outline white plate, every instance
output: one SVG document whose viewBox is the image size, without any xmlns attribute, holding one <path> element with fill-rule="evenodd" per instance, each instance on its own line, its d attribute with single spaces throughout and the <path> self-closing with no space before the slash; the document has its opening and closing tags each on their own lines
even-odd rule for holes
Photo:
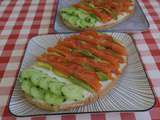
<svg viewBox="0 0 160 120">
<path fill-rule="evenodd" d="M 135 0 L 135 9 L 133 15 L 132 15 L 126 20 L 125 20 L 109 29 L 105 29 L 102 31 L 113 32 L 125 32 L 130 33 L 128 32 L 133 33 L 139 31 L 144 31 L 148 29 L 149 28 L 149 24 L 139 4 L 137 0 Z M 80 1 L 81 0 L 58 0 L 57 10 L 56 15 L 54 27 L 54 30 L 59 33 L 63 33 L 76 32 L 66 27 L 63 23 L 60 17 L 60 12 L 61 8 L 67 7 L 73 4 L 74 3 L 76 3 Z"/>
<path fill-rule="evenodd" d="M 98 100 L 96 103 L 84 106 L 67 111 L 53 112 L 42 110 L 32 105 L 26 101 L 22 94 L 20 87 L 19 81 L 17 79 L 16 81 L 11 98 L 10 97 L 9 109 L 11 113 L 17 116 L 31 116 L 36 115 L 63 114 L 68 113 L 75 114 L 73 113 L 104 112 L 109 112 L 113 111 L 116 112 L 127 111 L 125 112 L 132 111 L 143 111 L 152 108 L 155 103 L 155 98 L 144 70 L 136 48 L 131 37 L 129 35 L 122 33 L 105 33 L 108 34 L 112 34 L 112 36 L 123 43 L 127 49 L 129 53 L 128 60 L 128 65 L 123 74 L 118 81 L 117 85 L 103 98 Z M 51 35 L 44 35 L 35 37 L 31 39 L 26 50 L 26 52 L 20 69 L 23 69 L 33 64 L 35 60 L 36 56 L 38 56 L 41 54 L 50 46 L 56 45 L 56 44 L 59 39 L 69 35 L 70 34 L 61 34 L 53 35 L 55 34 Z"/>
</svg>

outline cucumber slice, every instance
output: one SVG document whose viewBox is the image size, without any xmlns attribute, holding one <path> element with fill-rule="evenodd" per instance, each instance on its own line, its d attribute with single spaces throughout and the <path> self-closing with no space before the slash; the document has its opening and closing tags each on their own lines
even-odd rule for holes
<svg viewBox="0 0 160 120">
<path fill-rule="evenodd" d="M 47 90 L 49 89 L 49 82 L 53 80 L 52 79 L 48 77 L 46 78 L 41 78 L 40 82 L 39 80 L 39 85 L 42 89 Z"/>
<path fill-rule="evenodd" d="M 44 100 L 49 104 L 51 104 L 58 105 L 63 103 L 64 101 L 64 97 L 62 96 L 57 96 L 51 93 L 46 93 L 45 96 Z"/>
<path fill-rule="evenodd" d="M 84 19 L 89 15 L 83 11 L 79 10 L 77 10 L 73 12 L 76 14 L 74 15 L 83 20 Z"/>
<path fill-rule="evenodd" d="M 20 82 L 24 81 L 22 80 L 27 80 L 31 79 L 32 76 L 36 74 L 41 74 L 41 72 L 36 70 L 32 68 L 28 68 L 28 69 L 23 70 L 20 75 Z"/>
<path fill-rule="evenodd" d="M 84 89 L 83 89 L 80 87 L 76 85 L 70 84 L 65 85 L 62 89 L 62 91 L 65 97 L 70 100 L 82 100 L 84 97 L 84 91 L 85 93 Z"/>
<path fill-rule="evenodd" d="M 77 20 L 76 24 L 78 24 L 76 25 L 80 27 L 83 28 L 89 25 L 85 20 L 80 19 L 78 20 Z"/>
<path fill-rule="evenodd" d="M 48 75 L 45 74 L 41 72 L 42 73 L 37 74 L 33 74 L 30 79 L 31 79 L 32 83 L 37 86 L 40 84 L 38 83 L 44 79 L 48 78 Z"/>
<path fill-rule="evenodd" d="M 96 23 L 96 19 L 95 19 L 92 17 L 89 16 L 85 18 L 85 21 L 89 23 L 95 24 Z"/>
<path fill-rule="evenodd" d="M 32 86 L 32 83 L 28 80 L 24 81 L 23 81 L 21 85 L 22 90 L 26 93 L 29 94 L 30 94 L 30 90 Z"/>
<path fill-rule="evenodd" d="M 62 16 L 62 18 L 67 21 L 70 17 L 71 16 L 65 13 L 64 13 L 60 15 Z"/>
<path fill-rule="evenodd" d="M 19 76 L 19 81 L 22 82 L 26 80 L 29 80 L 29 77 L 27 73 L 23 71 L 22 71 Z"/>
<path fill-rule="evenodd" d="M 62 13 L 73 14 L 76 9 L 77 8 L 71 7 L 67 7 L 69 8 L 65 8 L 61 9 L 60 13 L 61 11 L 61 15 Z"/>
<path fill-rule="evenodd" d="M 19 77 L 21 82 L 24 80 L 28 80 L 30 77 L 32 73 L 32 69 L 26 69 L 22 71 L 21 72 Z M 33 70 L 33 72 L 34 72 L 34 71 Z"/>
<path fill-rule="evenodd" d="M 31 77 L 31 81 L 34 85 L 38 85 L 40 80 L 40 79 L 39 75 L 35 74 L 34 73 Z"/>
<path fill-rule="evenodd" d="M 74 16 L 70 16 L 68 19 L 68 21 L 69 23 L 74 25 L 77 24 L 76 21 L 77 23 L 78 17 Z"/>
<path fill-rule="evenodd" d="M 30 94 L 34 97 L 32 98 L 43 100 L 44 98 L 44 91 L 41 89 L 36 87 L 32 87 L 31 90 Z"/>
<path fill-rule="evenodd" d="M 61 95 L 62 93 L 62 91 L 61 90 L 64 85 L 64 83 L 60 82 L 51 82 L 50 81 L 49 86 L 50 91 L 56 95 Z"/>
</svg>

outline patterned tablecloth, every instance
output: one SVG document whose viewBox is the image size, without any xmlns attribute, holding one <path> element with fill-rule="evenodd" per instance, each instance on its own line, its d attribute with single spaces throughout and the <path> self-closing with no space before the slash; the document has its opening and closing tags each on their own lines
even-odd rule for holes
<svg viewBox="0 0 160 120">
<path fill-rule="evenodd" d="M 125 113 L 102 113 L 71 115 L 60 115 L 48 116 L 34 117 L 20 118 L 12 116 L 8 111 L 7 106 L 8 99 L 15 79 L 15 76 L 18 71 L 21 59 L 24 53 L 27 42 L 29 41 L 31 37 L 41 34 L 53 33 L 53 26 L 54 22 L 53 19 L 55 14 L 56 4 L 56 0 L 0 0 L 0 119 L 4 120 L 21 119 L 26 120 L 30 119 L 34 120 L 41 120 L 45 119 L 49 120 L 89 120 L 87 119 L 96 120 L 156 120 L 160 120 L 160 0 L 138 0 L 150 24 L 150 29 L 142 33 L 136 33 L 132 35 L 135 40 L 143 62 L 148 75 L 151 82 L 156 95 L 156 105 L 150 110 L 145 112 Z"/>
</svg>

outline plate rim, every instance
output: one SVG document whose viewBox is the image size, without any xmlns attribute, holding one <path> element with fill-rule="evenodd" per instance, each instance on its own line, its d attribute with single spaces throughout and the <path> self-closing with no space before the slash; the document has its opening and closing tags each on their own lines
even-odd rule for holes
<svg viewBox="0 0 160 120">
<path fill-rule="evenodd" d="M 126 33 L 114 32 L 102 32 L 104 33 L 108 33 L 115 34 L 113 33 L 125 35 L 131 39 L 131 41 L 132 41 L 137 53 L 140 60 L 140 62 L 142 65 L 142 67 L 146 76 L 146 78 L 149 84 L 149 86 L 151 89 L 153 97 L 154 100 L 153 105 L 146 109 L 142 110 L 127 110 L 111 111 L 104 111 L 88 112 L 82 112 L 66 113 L 48 113 L 44 114 L 28 115 L 20 115 L 14 114 L 10 108 L 11 98 L 13 95 L 14 90 L 17 80 L 20 70 L 21 67 L 24 59 L 24 57 L 26 53 L 26 51 L 30 43 L 30 42 L 39 37 L 41 37 L 51 35 L 58 35 L 73 34 L 75 33 L 55 34 L 46 34 L 34 36 L 31 38 L 29 40 L 26 44 L 24 50 L 22 58 L 21 58 L 19 66 L 17 70 L 13 85 L 10 92 L 7 105 L 7 108 L 10 114 L 15 116 L 18 117 L 29 117 L 36 116 L 53 115 L 61 115 L 72 114 L 76 115 L 74 114 L 79 114 L 96 113 L 103 113 L 120 112 L 142 112 L 147 111 L 153 108 L 156 104 L 156 95 L 154 90 L 152 86 L 151 80 L 150 80 L 146 71 L 145 65 L 142 61 L 142 59 L 137 47 L 136 43 L 133 37 L 130 35 Z M 75 32 L 78 33 L 80 32 Z"/>
</svg>

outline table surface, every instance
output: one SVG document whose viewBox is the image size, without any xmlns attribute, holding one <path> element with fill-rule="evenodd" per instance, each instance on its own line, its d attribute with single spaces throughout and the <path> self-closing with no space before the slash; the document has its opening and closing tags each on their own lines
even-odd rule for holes
<svg viewBox="0 0 160 120">
<path fill-rule="evenodd" d="M 151 110 L 143 112 L 117 113 L 98 113 L 88 114 L 66 115 L 56 115 L 35 117 L 31 117 L 21 118 L 12 116 L 9 112 L 7 105 L 10 94 L 13 87 L 13 82 L 14 84 L 16 74 L 18 71 L 19 66 L 27 44 L 31 37 L 41 34 L 53 33 L 53 27 L 54 23 L 53 19 L 55 15 L 56 5 L 56 0 L 35 0 L 29 1 L 31 0 L 0 0 L 0 120 L 12 120 L 19 119 L 26 120 L 30 119 L 35 120 L 86 120 L 145 120 L 160 120 L 160 0 L 138 0 L 150 24 L 150 29 L 142 33 L 138 33 L 132 34 L 133 38 L 134 38 L 139 51 L 147 73 L 152 84 L 153 89 L 156 95 L 156 104 Z"/>
</svg>

